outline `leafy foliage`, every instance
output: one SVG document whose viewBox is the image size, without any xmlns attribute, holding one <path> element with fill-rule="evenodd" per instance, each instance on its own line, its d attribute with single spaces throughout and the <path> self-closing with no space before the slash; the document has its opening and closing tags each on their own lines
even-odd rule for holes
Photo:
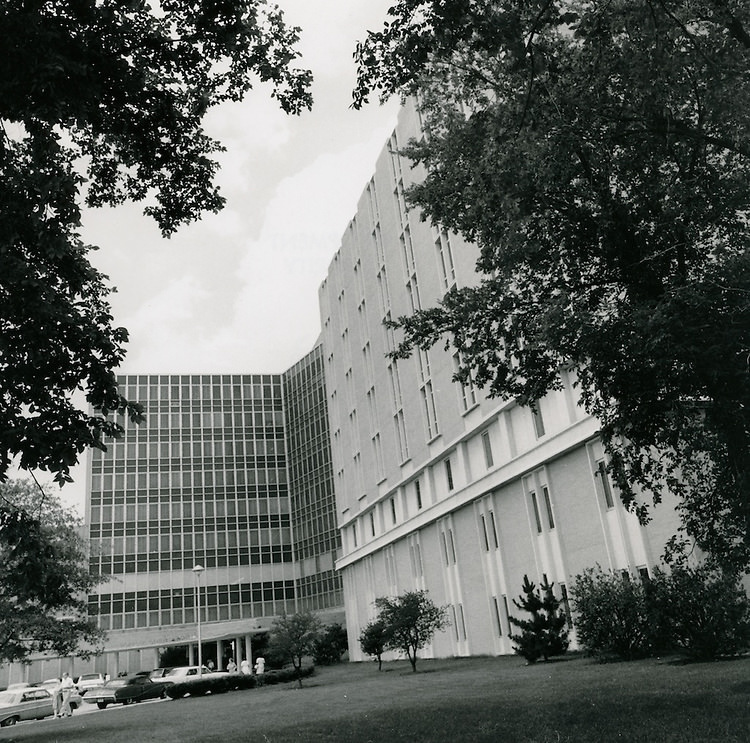
<svg viewBox="0 0 750 743">
<path fill-rule="evenodd" d="M 371 33 L 357 48 L 359 75 L 354 105 L 361 105 L 370 95 L 417 94 L 426 136 L 403 150 L 428 173 L 408 196 L 427 218 L 479 245 L 478 285 L 450 291 L 438 306 L 397 320 L 404 334 L 397 356 L 441 342 L 460 350 L 459 380 L 471 378 L 494 395 L 532 404 L 560 384 L 559 369 L 566 366 L 578 383 L 586 410 L 599 419 L 612 473 L 624 502 L 645 522 L 666 487 L 678 494 L 684 534 L 732 570 L 750 565 L 750 258 L 747 215 L 750 211 L 750 90 L 746 74 L 750 53 L 750 5 L 739 0 L 614 0 L 605 4 L 582 0 L 401 0 L 392 6 L 384 31 Z"/>
<path fill-rule="evenodd" d="M 571 595 L 575 612 L 575 626 L 579 642 L 589 654 L 604 660 L 613 657 L 629 660 L 650 655 L 655 652 L 666 649 L 664 619 L 656 604 L 649 600 L 648 587 L 639 581 L 631 579 L 630 574 L 605 572 L 599 566 L 586 570 L 577 576 L 571 588 Z"/>
<path fill-rule="evenodd" d="M 24 661 L 31 653 L 49 651 L 65 656 L 75 650 L 81 657 L 89 657 L 104 637 L 95 622 L 87 616 L 87 592 L 100 581 L 87 570 L 87 547 L 79 535 L 80 522 L 70 511 L 65 509 L 54 494 L 40 491 L 32 482 L 20 480 L 11 480 L 0 484 L 0 662 Z"/>
<path fill-rule="evenodd" d="M 296 671 L 299 687 L 302 688 L 302 662 L 305 657 L 313 655 L 322 629 L 320 620 L 311 611 L 303 611 L 291 615 L 283 614 L 273 621 L 269 642 L 269 650 L 271 654 L 284 658 L 287 663 L 291 663 Z"/>
<path fill-rule="evenodd" d="M 521 619 L 514 617 L 509 617 L 511 623 L 521 630 L 520 634 L 512 634 L 511 638 L 515 644 L 515 650 L 530 663 L 535 663 L 541 656 L 546 660 L 550 657 L 563 654 L 567 651 L 569 645 L 566 616 L 553 592 L 553 585 L 545 578 L 538 588 L 524 575 L 522 589 L 523 593 L 518 600 L 514 599 L 513 603 L 520 609 L 532 615 L 530 619 Z"/>
<path fill-rule="evenodd" d="M 672 645 L 691 658 L 698 660 L 711 660 L 723 656 L 734 655 L 747 650 L 750 646 L 750 603 L 746 592 L 735 576 L 725 574 L 713 567 L 705 564 L 694 566 L 683 564 L 674 567 L 670 572 L 658 574 L 655 578 L 652 594 L 668 627 Z"/>
<path fill-rule="evenodd" d="M 80 240 L 81 201 L 90 206 L 115 205 L 131 199 L 142 203 L 166 236 L 205 211 L 218 211 L 224 202 L 212 182 L 218 165 L 213 156 L 223 148 L 204 133 L 201 122 L 208 109 L 225 101 L 240 101 L 256 80 L 267 84 L 283 109 L 292 114 L 310 106 L 310 72 L 293 68 L 298 29 L 285 27 L 281 11 L 262 0 L 230 0 L 206 3 L 177 0 L 123 2 L 119 0 L 6 0 L 0 10 L 0 28 L 5 41 L 0 69 L 0 264 L 0 478 L 5 476 L 13 456 L 20 455 L 21 468 L 50 470 L 61 483 L 70 479 L 69 470 L 85 447 L 103 447 L 102 437 L 118 435 L 123 425 L 108 415 L 116 411 L 138 422 L 143 412 L 119 393 L 113 371 L 122 359 L 128 332 L 112 326 L 106 280 L 88 262 L 90 247 Z M 70 396 L 79 389 L 98 414 L 85 413 Z"/>
<path fill-rule="evenodd" d="M 360 634 L 359 640 L 362 651 L 367 655 L 374 657 L 378 663 L 378 671 L 382 670 L 382 655 L 386 648 L 387 632 L 387 628 L 385 624 L 382 620 L 377 619 L 368 623 L 364 628 Z"/>
<path fill-rule="evenodd" d="M 576 627 L 579 640 L 588 652 L 601 658 L 613 656 L 629 659 L 672 650 L 683 653 L 692 659 L 707 660 L 739 653 L 750 647 L 750 601 L 742 584 L 735 575 L 726 573 L 707 562 L 692 566 L 684 562 L 665 570 L 657 569 L 651 579 L 644 583 L 633 580 L 627 575 L 604 572 L 599 568 L 587 570 L 576 578 L 571 591 L 576 611 Z"/>
<path fill-rule="evenodd" d="M 407 592 L 395 598 L 383 597 L 376 598 L 375 605 L 378 611 L 377 620 L 385 626 L 386 647 L 404 653 L 410 661 L 412 671 L 416 673 L 417 652 L 431 642 L 435 633 L 449 626 L 446 608 L 435 605 L 424 590 Z"/>
<path fill-rule="evenodd" d="M 342 656 L 348 647 L 348 641 L 346 629 L 339 623 L 333 623 L 324 627 L 316 642 L 313 655 L 314 662 L 319 665 L 332 665 L 340 662 Z"/>
</svg>

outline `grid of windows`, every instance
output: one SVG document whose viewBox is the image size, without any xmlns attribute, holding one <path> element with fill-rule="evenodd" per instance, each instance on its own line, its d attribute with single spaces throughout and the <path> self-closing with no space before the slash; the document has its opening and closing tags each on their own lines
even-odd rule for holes
<svg viewBox="0 0 750 743">
<path fill-rule="evenodd" d="M 90 616 L 98 616 L 100 628 L 107 630 L 129 629 L 164 625 L 193 623 L 196 619 L 196 587 L 95 594 L 88 596 L 88 611 Z M 216 621 L 274 615 L 294 611 L 294 580 L 280 580 L 261 582 L 201 587 L 202 620 Z"/>
<path fill-rule="evenodd" d="M 320 345 L 284 375 L 285 412 L 289 453 L 288 464 L 295 548 L 298 559 L 310 558 L 337 550 L 340 546 L 340 538 L 335 519 L 335 498 L 327 412 L 322 349 Z"/>
<path fill-rule="evenodd" d="M 317 558 L 333 552 L 333 561 L 341 545 L 341 537 L 336 522 L 334 482 L 331 455 L 322 346 L 318 346 L 284 375 L 285 416 L 288 447 L 288 464 L 295 549 L 297 559 Z M 311 610 L 325 609 L 343 604 L 343 589 L 340 575 L 330 569 L 302 577 L 298 581 L 298 597 L 301 608 Z"/>
<path fill-rule="evenodd" d="M 298 579 L 298 597 L 300 608 L 312 611 L 325 609 L 343 605 L 343 589 L 340 575 L 332 570 Z"/>
<path fill-rule="evenodd" d="M 106 575 L 190 569 L 197 562 L 209 567 L 292 562 L 292 548 L 280 375 L 160 376 L 132 375 L 118 378 L 126 396 L 143 403 L 147 420 L 138 427 L 123 418 L 124 436 L 108 445 L 106 453 L 96 450 L 92 455 L 90 501 L 91 570 Z"/>
</svg>

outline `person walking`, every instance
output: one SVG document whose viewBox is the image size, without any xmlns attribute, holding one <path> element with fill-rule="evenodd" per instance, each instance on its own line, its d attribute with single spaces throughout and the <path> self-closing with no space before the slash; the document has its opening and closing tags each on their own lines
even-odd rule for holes
<svg viewBox="0 0 750 743">
<path fill-rule="evenodd" d="M 237 671 L 237 666 L 232 657 L 228 660 L 227 670 L 229 673 L 233 673 Z"/>
<path fill-rule="evenodd" d="M 65 672 L 62 677 L 61 688 L 62 702 L 59 713 L 59 717 L 70 717 L 72 714 L 72 710 L 70 706 L 70 698 L 74 685 L 73 680 L 67 672 Z"/>
<path fill-rule="evenodd" d="M 51 689 L 53 700 L 53 717 L 57 718 L 61 716 L 60 713 L 62 705 L 62 682 L 61 678 L 57 678 L 57 682 L 55 686 Z"/>
<path fill-rule="evenodd" d="M 242 659 L 240 666 L 240 670 L 242 674 L 247 675 L 251 675 L 252 671 L 249 661 L 246 659 Z"/>
</svg>

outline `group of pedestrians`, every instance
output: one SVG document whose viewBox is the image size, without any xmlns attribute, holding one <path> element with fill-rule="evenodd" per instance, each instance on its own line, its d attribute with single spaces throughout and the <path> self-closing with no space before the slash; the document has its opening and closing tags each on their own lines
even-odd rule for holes
<svg viewBox="0 0 750 743">
<path fill-rule="evenodd" d="M 254 669 L 256 674 L 263 674 L 264 672 L 265 658 L 259 657 L 256 661 L 255 667 L 253 668 L 248 660 L 244 659 L 241 661 L 239 670 L 241 674 L 251 675 Z M 233 658 L 230 658 L 227 665 L 227 672 L 232 673 L 237 672 L 237 666 Z"/>
<path fill-rule="evenodd" d="M 57 718 L 68 717 L 72 716 L 72 710 L 70 704 L 70 697 L 74 687 L 74 683 L 69 673 L 65 672 L 59 682 L 57 686 L 53 688 L 53 716 Z"/>
</svg>

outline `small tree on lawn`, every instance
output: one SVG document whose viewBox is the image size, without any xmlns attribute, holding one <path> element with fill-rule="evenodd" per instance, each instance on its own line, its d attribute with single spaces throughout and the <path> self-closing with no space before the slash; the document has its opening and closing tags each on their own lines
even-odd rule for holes
<svg viewBox="0 0 750 743">
<path fill-rule="evenodd" d="M 515 644 L 514 648 L 518 654 L 523 656 L 530 664 L 543 657 L 546 661 L 549 657 L 565 653 L 569 644 L 567 626 L 567 618 L 552 590 L 554 584 L 550 584 L 545 577 L 538 590 L 531 580 L 524 574 L 523 594 L 513 602 L 518 608 L 531 614 L 531 619 L 521 619 L 510 617 L 510 622 L 521 630 L 520 634 L 512 634 L 511 638 Z"/>
<path fill-rule="evenodd" d="M 378 670 L 382 670 L 382 655 L 386 647 L 387 633 L 387 629 L 385 624 L 381 619 L 376 619 L 367 624 L 360 634 L 359 640 L 362 651 L 367 655 L 375 657 L 378 662 Z"/>
<path fill-rule="evenodd" d="M 321 628 L 320 620 L 308 610 L 291 615 L 283 614 L 277 619 L 272 624 L 269 648 L 271 652 L 283 658 L 294 666 L 299 687 L 302 688 L 302 677 L 301 672 L 303 657 L 313 655 Z"/>
<path fill-rule="evenodd" d="M 396 598 L 381 597 L 376 599 L 375 605 L 378 610 L 378 620 L 382 621 L 386 628 L 386 647 L 406 654 L 412 666 L 412 670 L 416 673 L 417 652 L 431 642 L 435 633 L 449 626 L 446 607 L 438 607 L 428 598 L 426 590 L 408 592 Z"/>
</svg>

